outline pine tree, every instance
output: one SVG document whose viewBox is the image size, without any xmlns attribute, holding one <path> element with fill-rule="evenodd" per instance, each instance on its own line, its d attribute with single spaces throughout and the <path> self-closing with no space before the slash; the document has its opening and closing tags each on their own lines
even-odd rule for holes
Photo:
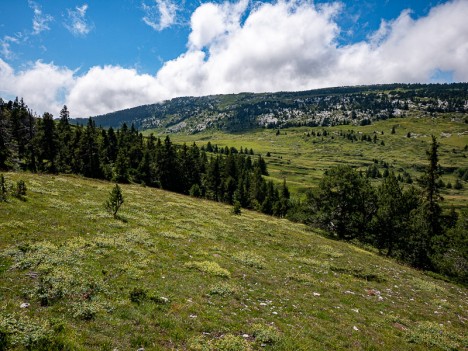
<svg viewBox="0 0 468 351">
<path fill-rule="evenodd" d="M 162 188 L 168 190 L 172 191 L 176 191 L 182 187 L 178 178 L 173 176 L 179 173 L 178 161 L 175 148 L 170 139 L 167 135 L 163 143 L 159 148 L 158 146 L 159 151 L 157 154 L 156 163 L 156 167 L 157 177 L 160 184 Z"/>
<path fill-rule="evenodd" d="M 0 202 L 3 202 L 7 200 L 7 188 L 5 179 L 3 174 L 0 174 Z"/>
<path fill-rule="evenodd" d="M 442 211 L 439 203 L 442 199 L 439 193 L 438 181 L 440 174 L 438 162 L 438 144 L 436 138 L 432 135 L 432 142 L 430 148 L 427 152 L 429 164 L 424 175 L 420 180 L 420 184 L 423 190 L 424 198 L 422 202 L 418 208 L 412 212 L 411 219 L 412 232 L 409 240 L 408 249 L 409 252 L 408 257 L 411 264 L 416 267 L 426 269 L 432 269 L 433 265 L 431 261 L 431 257 L 434 251 L 433 241 L 436 236 L 443 235 L 442 218 Z"/>
<path fill-rule="evenodd" d="M 71 166 L 72 154 L 71 143 L 73 134 L 69 122 L 69 118 L 70 114 L 66 105 L 65 104 L 60 112 L 60 118 L 57 125 L 58 143 L 57 167 L 60 172 L 71 172 Z"/>
<path fill-rule="evenodd" d="M 221 200 L 220 196 L 221 186 L 221 176 L 220 157 L 216 156 L 210 160 L 208 167 L 204 187 L 205 185 L 206 191 L 207 198 L 217 201 Z"/>
<path fill-rule="evenodd" d="M 117 218 L 117 213 L 124 202 L 124 198 L 121 190 L 118 184 L 115 184 L 114 188 L 112 190 L 109 195 L 109 197 L 105 204 L 106 209 L 112 214 L 114 218 Z"/>
<path fill-rule="evenodd" d="M 240 215 L 241 213 L 241 205 L 239 201 L 238 200 L 234 200 L 233 209 L 232 208 L 232 213 L 236 215 Z"/>
<path fill-rule="evenodd" d="M 368 179 L 361 176 L 355 170 L 348 166 L 338 166 L 328 170 L 322 179 L 319 186 L 319 190 L 316 198 L 319 211 L 317 218 L 318 222 L 335 234 L 341 239 L 350 239 L 357 238 L 364 241 L 367 240 L 368 232 L 368 226 L 376 210 L 376 204 L 375 195 Z"/>
<path fill-rule="evenodd" d="M 377 199 L 378 209 L 375 218 L 375 234 L 376 246 L 381 250 L 387 249 L 387 256 L 391 256 L 393 252 L 395 245 L 397 245 L 400 237 L 403 233 L 403 217 L 405 213 L 401 211 L 404 209 L 402 205 L 403 199 L 403 191 L 393 173 L 384 179 L 377 191 Z"/>
<path fill-rule="evenodd" d="M 440 170 L 438 162 L 438 152 L 439 144 L 436 138 L 432 134 L 432 142 L 429 151 L 426 152 L 428 157 L 429 164 L 423 177 L 420 181 L 420 183 L 424 189 L 427 203 L 428 213 L 428 220 L 430 224 L 430 235 L 431 237 L 437 234 L 441 229 L 440 217 L 441 215 L 441 208 L 439 203 L 442 199 L 439 189 L 438 180 L 440 176 Z"/>
<path fill-rule="evenodd" d="M 113 180 L 117 182 L 124 183 L 128 183 L 129 181 L 129 165 L 128 156 L 125 148 L 121 148 L 118 152 L 117 158 L 114 165 L 113 174 Z"/>
<path fill-rule="evenodd" d="M 9 160 L 11 153 L 9 149 L 8 144 L 11 138 L 11 135 L 9 125 L 9 112 L 3 104 L 3 99 L 2 101 L 0 97 L 0 155 L 0 169 L 5 171 L 8 167 L 7 164 Z"/>
<path fill-rule="evenodd" d="M 27 188 L 25 182 L 22 180 L 18 180 L 15 187 L 13 195 L 14 196 L 19 199 L 24 200 L 24 196 L 26 196 Z"/>
<path fill-rule="evenodd" d="M 84 131 L 81 135 L 77 152 L 80 160 L 80 166 L 79 173 L 87 177 L 94 178 L 100 178 L 102 174 L 100 162 L 99 149 L 97 138 L 97 133 L 95 123 L 90 117 L 88 123 Z"/>
<path fill-rule="evenodd" d="M 38 121 L 37 126 L 37 133 L 35 137 L 35 142 L 37 151 L 38 163 L 39 161 L 38 168 L 41 170 L 49 172 L 56 172 L 56 159 L 58 152 L 58 146 L 59 142 L 57 133 L 56 132 L 55 123 L 52 115 L 48 113 L 44 113 L 43 117 Z"/>
</svg>

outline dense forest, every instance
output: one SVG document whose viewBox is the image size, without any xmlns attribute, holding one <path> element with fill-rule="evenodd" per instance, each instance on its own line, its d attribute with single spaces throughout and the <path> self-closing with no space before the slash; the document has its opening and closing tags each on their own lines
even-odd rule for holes
<svg viewBox="0 0 468 351">
<path fill-rule="evenodd" d="M 74 126 L 69 123 L 69 112 L 66 106 L 61 110 L 59 120 L 55 122 L 51 114 L 45 113 L 42 118 L 35 118 L 22 100 L 0 104 L 0 170 L 18 169 L 39 172 L 80 174 L 86 177 L 109 180 L 121 183 L 133 182 L 193 196 L 205 198 L 259 211 L 276 216 L 284 216 L 288 210 L 289 192 L 285 182 L 279 188 L 262 177 L 267 174 L 266 161 L 259 155 L 255 157 L 252 150 L 238 150 L 234 148 L 212 149 L 211 145 L 207 145 L 208 152 L 194 144 L 190 146 L 173 144 L 168 136 L 163 140 L 150 135 L 147 139 L 132 126 L 124 125 L 115 132 L 113 128 L 105 129 L 96 127 L 94 121 L 89 118 L 87 126 Z"/>
<path fill-rule="evenodd" d="M 376 247 L 381 253 L 422 269 L 435 271 L 463 282 L 468 283 L 468 217 L 466 212 L 459 213 L 454 210 L 444 211 L 441 206 L 440 185 L 440 168 L 438 162 L 438 142 L 434 136 L 427 154 L 427 166 L 424 176 L 414 185 L 403 187 L 393 173 L 388 172 L 379 186 L 372 186 L 368 177 L 347 166 L 332 167 L 324 175 L 316 192 L 309 191 L 303 200 L 291 199 L 285 180 L 280 187 L 262 177 L 268 174 L 265 160 L 252 150 L 213 146 L 209 143 L 203 147 L 173 144 L 168 136 L 163 140 L 152 135 L 146 138 L 133 126 L 129 127 L 124 123 L 118 130 L 98 128 L 90 118 L 86 126 L 75 126 L 70 123 L 68 110 L 65 105 L 57 122 L 48 112 L 36 119 L 21 99 L 6 103 L 0 100 L 0 170 L 26 170 L 34 172 L 70 173 L 123 183 L 132 182 L 234 205 L 236 212 L 242 207 L 324 228 L 333 237 L 340 240 L 349 240 Z"/>
</svg>

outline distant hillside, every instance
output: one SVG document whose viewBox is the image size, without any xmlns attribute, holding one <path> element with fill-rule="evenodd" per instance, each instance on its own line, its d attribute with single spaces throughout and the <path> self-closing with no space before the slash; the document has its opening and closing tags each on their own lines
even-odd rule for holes
<svg viewBox="0 0 468 351">
<path fill-rule="evenodd" d="M 246 93 L 200 97 L 182 97 L 156 104 L 141 106 L 93 117 L 97 124 L 106 127 L 118 127 L 125 123 L 129 125 L 134 124 L 139 130 L 156 129 L 170 133 L 176 132 L 193 133 L 211 129 L 235 132 L 261 127 L 280 128 L 295 126 L 327 126 L 343 124 L 364 125 L 375 121 L 404 115 L 409 111 L 422 111 L 428 113 L 451 112 L 464 113 L 468 111 L 468 83 L 455 83 L 453 84 L 397 84 L 330 88 L 300 92 L 254 93 Z M 84 124 L 86 120 L 76 120 L 73 122 Z"/>
</svg>

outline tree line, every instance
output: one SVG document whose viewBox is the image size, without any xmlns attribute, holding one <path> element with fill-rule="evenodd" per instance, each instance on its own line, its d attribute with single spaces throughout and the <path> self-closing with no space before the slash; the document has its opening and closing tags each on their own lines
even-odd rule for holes
<svg viewBox="0 0 468 351">
<path fill-rule="evenodd" d="M 265 160 L 260 155 L 254 156 L 253 150 L 242 149 L 213 147 L 210 143 L 205 147 L 199 148 L 195 143 L 190 146 L 173 144 L 168 136 L 163 140 L 152 135 L 145 137 L 132 126 L 123 125 L 117 130 L 96 127 L 95 122 L 90 118 L 86 126 L 73 126 L 69 120 L 69 111 L 65 105 L 61 111 L 59 120 L 55 121 L 50 113 L 46 113 L 40 118 L 35 118 L 21 99 L 6 103 L 0 100 L 0 169 L 22 169 L 34 172 L 65 173 L 79 174 L 88 177 L 109 180 L 121 183 L 133 182 L 193 196 L 200 197 L 252 209 L 276 216 L 285 216 L 289 207 L 289 191 L 285 182 L 280 187 L 262 177 L 268 174 Z"/>
</svg>

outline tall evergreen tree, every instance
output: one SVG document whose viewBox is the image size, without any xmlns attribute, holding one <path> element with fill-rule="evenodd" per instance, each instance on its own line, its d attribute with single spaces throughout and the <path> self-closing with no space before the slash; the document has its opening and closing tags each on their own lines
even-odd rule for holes
<svg viewBox="0 0 468 351">
<path fill-rule="evenodd" d="M 6 106 L 0 98 L 0 169 L 5 171 L 8 167 L 7 164 L 9 160 L 11 154 L 8 145 L 11 138 L 9 124 L 9 112 L 6 107 Z"/>
<path fill-rule="evenodd" d="M 71 166 L 73 154 L 72 145 L 71 145 L 73 133 L 69 122 L 70 114 L 66 105 L 65 104 L 60 112 L 60 117 L 56 128 L 58 136 L 58 144 L 57 165 L 58 171 L 67 173 L 71 171 Z"/>
<path fill-rule="evenodd" d="M 381 250 L 387 250 L 387 256 L 391 256 L 395 247 L 399 241 L 404 232 L 404 221 L 405 209 L 403 206 L 403 191 L 398 182 L 393 172 L 390 175 L 386 178 L 384 180 L 377 190 L 377 199 L 378 209 L 375 218 L 375 234 L 376 246 Z"/>
<path fill-rule="evenodd" d="M 35 141 L 36 145 L 38 161 L 38 166 L 40 170 L 50 172 L 57 172 L 56 163 L 56 159 L 58 152 L 58 146 L 59 142 L 57 133 L 56 132 L 55 123 L 52 115 L 46 112 L 43 116 L 42 119 L 38 120 L 37 127 L 37 133 L 35 137 Z"/>
<path fill-rule="evenodd" d="M 173 191 L 177 191 L 178 188 L 180 188 L 179 180 L 173 175 L 178 174 L 178 165 L 175 147 L 173 145 L 168 135 L 165 137 L 164 144 L 160 146 L 157 154 L 156 165 L 157 178 L 162 188 Z"/>
<path fill-rule="evenodd" d="M 215 156 L 217 157 L 211 158 L 208 167 L 204 186 L 206 190 L 206 194 L 208 198 L 217 201 L 221 200 L 221 186 L 222 182 L 221 177 L 221 173 L 220 156 Z"/>
<path fill-rule="evenodd" d="M 439 233 L 441 229 L 441 208 L 439 203 L 442 199 L 440 195 L 440 192 L 438 180 L 440 176 L 440 168 L 438 162 L 438 152 L 439 144 L 433 134 L 430 148 L 427 154 L 429 163 L 426 170 L 425 174 L 422 179 L 421 183 L 425 191 L 428 213 L 427 215 L 430 226 L 430 232 L 429 234 L 431 237 Z"/>
<path fill-rule="evenodd" d="M 87 177 L 96 178 L 101 178 L 102 176 L 99 153 L 99 149 L 98 145 L 97 134 L 95 123 L 90 117 L 88 123 L 81 136 L 79 143 L 77 155 L 81 161 L 79 173 Z"/>
<path fill-rule="evenodd" d="M 408 246 L 410 262 L 415 267 L 426 269 L 432 269 L 433 265 L 431 258 L 434 252 L 433 241 L 436 236 L 443 235 L 442 218 L 442 210 L 439 203 L 442 199 L 440 195 L 438 181 L 440 175 L 440 171 L 438 161 L 438 150 L 439 144 L 433 135 L 430 148 L 427 154 L 429 163 L 425 173 L 420 182 L 424 192 L 424 199 L 419 207 L 413 211 L 411 219 L 412 229 L 412 234 L 408 242 Z"/>
</svg>

